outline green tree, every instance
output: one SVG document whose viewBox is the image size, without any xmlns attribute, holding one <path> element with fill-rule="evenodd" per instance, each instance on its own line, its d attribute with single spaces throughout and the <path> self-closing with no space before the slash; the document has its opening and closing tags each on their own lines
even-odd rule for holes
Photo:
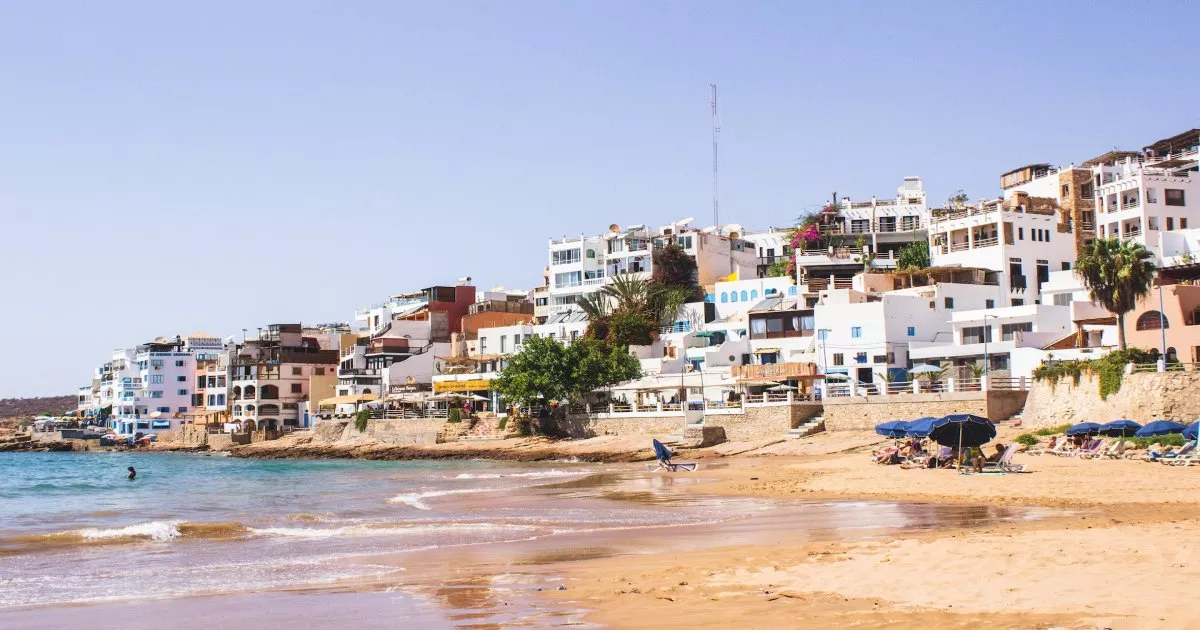
<svg viewBox="0 0 1200 630">
<path fill-rule="evenodd" d="M 675 318 L 684 304 L 695 299 L 697 287 L 688 284 L 678 285 L 648 280 L 632 274 L 620 274 L 612 277 L 609 283 L 598 291 L 577 301 L 576 306 L 588 316 L 589 326 L 586 337 L 606 340 L 626 348 L 631 345 L 646 345 L 652 343 L 658 332 L 659 327 L 669 325 Z"/>
<path fill-rule="evenodd" d="M 641 377 L 640 362 L 619 345 L 602 340 L 584 338 L 567 345 L 555 339 L 534 337 L 525 342 L 520 352 L 510 358 L 507 365 L 492 382 L 492 387 L 507 400 L 526 407 L 540 401 L 548 402 L 555 401 L 564 402 L 581 400 L 588 392 Z"/>
<path fill-rule="evenodd" d="M 904 246 L 899 250 L 898 259 L 898 267 L 902 270 L 918 270 L 930 267 L 931 261 L 928 241 L 922 240 L 910 243 Z"/>
<path fill-rule="evenodd" d="M 1123 350 L 1127 349 L 1124 326 L 1125 315 L 1136 307 L 1138 300 L 1149 293 L 1156 270 L 1152 253 L 1140 244 L 1133 241 L 1122 241 L 1117 238 L 1098 238 L 1088 245 L 1077 259 L 1075 272 L 1089 291 L 1090 298 L 1117 316 L 1119 348 Z"/>
<path fill-rule="evenodd" d="M 671 242 L 661 248 L 654 250 L 652 254 L 653 268 L 651 283 L 658 287 L 677 287 L 689 289 L 691 293 L 691 301 L 699 301 L 703 299 L 703 291 L 698 282 L 698 268 L 696 263 L 678 243 Z"/>
</svg>

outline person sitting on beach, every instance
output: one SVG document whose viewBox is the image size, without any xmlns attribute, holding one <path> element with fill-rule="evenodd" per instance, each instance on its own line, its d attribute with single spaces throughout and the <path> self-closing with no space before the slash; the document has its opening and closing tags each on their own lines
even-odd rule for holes
<svg viewBox="0 0 1200 630">
<path fill-rule="evenodd" d="M 998 463 L 1002 459 L 1007 447 L 1004 443 L 997 443 L 995 446 L 995 452 L 991 455 L 987 456 L 986 462 L 991 463 Z"/>
<path fill-rule="evenodd" d="M 936 455 L 930 458 L 928 464 L 928 468 L 938 468 L 947 467 L 955 462 L 955 450 L 950 447 L 940 446 Z"/>
<path fill-rule="evenodd" d="M 1051 453 L 1058 455 L 1063 455 L 1069 453 L 1073 450 L 1075 450 L 1073 439 L 1063 435 L 1054 446 L 1050 450 Z"/>
<path fill-rule="evenodd" d="M 899 450 L 893 447 L 889 447 L 881 450 L 875 453 L 874 462 L 876 464 L 890 464 L 899 463 Z"/>
<path fill-rule="evenodd" d="M 1152 462 L 1162 459 L 1172 459 L 1178 456 L 1174 448 L 1170 446 L 1165 447 L 1165 449 L 1161 443 L 1155 443 L 1149 447 L 1145 459 Z"/>
</svg>

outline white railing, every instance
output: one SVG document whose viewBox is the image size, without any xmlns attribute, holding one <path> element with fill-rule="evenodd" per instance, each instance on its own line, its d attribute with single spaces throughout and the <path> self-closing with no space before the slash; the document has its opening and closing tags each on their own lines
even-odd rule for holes
<svg viewBox="0 0 1200 630">
<path fill-rule="evenodd" d="M 992 238 L 976 239 L 974 242 L 974 247 L 977 248 L 995 246 L 999 244 L 999 240 L 998 237 L 990 237 Z"/>
</svg>

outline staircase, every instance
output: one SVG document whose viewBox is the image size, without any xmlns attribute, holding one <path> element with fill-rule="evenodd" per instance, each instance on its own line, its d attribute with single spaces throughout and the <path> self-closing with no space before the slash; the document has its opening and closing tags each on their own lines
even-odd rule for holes
<svg viewBox="0 0 1200 630">
<path fill-rule="evenodd" d="M 787 434 L 788 439 L 797 439 L 805 437 L 824 430 L 824 421 L 823 416 L 816 416 L 794 429 L 789 430 Z"/>
<path fill-rule="evenodd" d="M 994 424 L 1011 426 L 1023 424 L 1023 416 L 1024 408 L 1021 409 L 1006 419 L 995 421 Z"/>
</svg>

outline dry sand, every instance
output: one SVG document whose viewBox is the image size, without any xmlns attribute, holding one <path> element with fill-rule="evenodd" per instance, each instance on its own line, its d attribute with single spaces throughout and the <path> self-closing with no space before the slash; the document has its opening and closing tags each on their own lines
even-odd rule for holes
<svg viewBox="0 0 1200 630">
<path fill-rule="evenodd" d="M 1042 520 L 1003 523 L 979 529 L 936 529 L 850 542 L 804 542 L 767 546 L 715 547 L 702 551 L 587 560 L 565 565 L 569 590 L 552 596 L 595 611 L 588 619 L 618 628 L 675 626 L 704 628 L 821 627 L 1200 628 L 1200 617 L 1192 613 L 1200 601 L 1200 547 L 1200 466 L 1181 468 L 1134 461 L 1094 461 L 1018 454 L 1014 461 L 1028 465 L 1029 474 L 959 475 L 951 471 L 907 470 L 870 464 L 869 449 L 879 438 L 860 434 L 824 434 L 814 439 L 754 448 L 705 474 L 718 480 L 692 491 L 796 499 L 856 499 L 994 505 L 1055 506 L 1057 515 Z"/>
</svg>

